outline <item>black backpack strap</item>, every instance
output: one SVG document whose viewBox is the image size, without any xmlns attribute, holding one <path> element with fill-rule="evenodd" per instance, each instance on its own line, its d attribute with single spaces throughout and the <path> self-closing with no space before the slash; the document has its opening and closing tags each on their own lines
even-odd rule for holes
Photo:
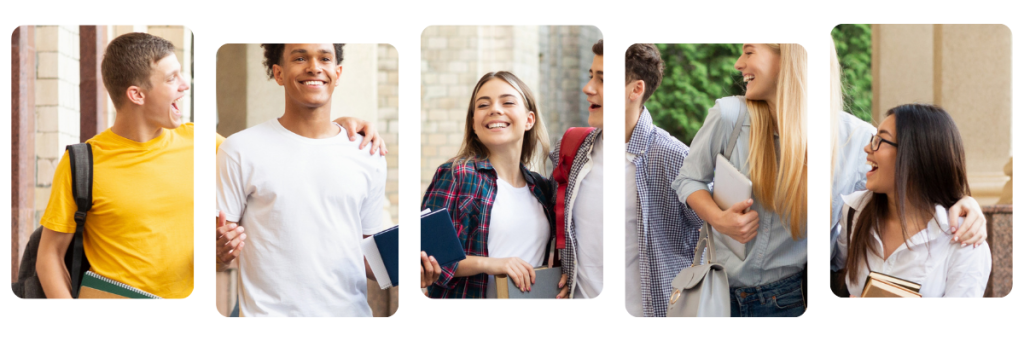
<svg viewBox="0 0 1024 341">
<path fill-rule="evenodd" d="M 83 237 L 86 216 L 92 205 L 93 159 L 91 146 L 87 143 L 67 145 L 72 175 L 72 189 L 77 208 L 74 217 L 76 224 L 76 231 L 74 235 L 73 245 L 71 249 L 73 261 L 69 271 L 71 279 L 71 293 L 74 298 L 78 297 L 82 279 L 86 270 Z"/>
</svg>

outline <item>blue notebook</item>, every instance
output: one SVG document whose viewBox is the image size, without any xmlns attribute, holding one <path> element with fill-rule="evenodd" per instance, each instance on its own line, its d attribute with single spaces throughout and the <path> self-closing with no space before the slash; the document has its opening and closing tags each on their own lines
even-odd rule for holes
<svg viewBox="0 0 1024 341">
<path fill-rule="evenodd" d="M 386 289 L 392 286 L 398 286 L 398 226 L 396 225 L 364 239 L 361 245 L 363 253 L 375 276 L 377 281 L 382 289 Z"/>
<path fill-rule="evenodd" d="M 433 256 L 442 267 L 465 259 L 466 255 L 459 239 L 457 235 L 448 210 L 446 209 L 441 209 L 436 211 L 425 213 L 421 215 L 421 250 L 426 252 L 428 256 Z"/>
</svg>

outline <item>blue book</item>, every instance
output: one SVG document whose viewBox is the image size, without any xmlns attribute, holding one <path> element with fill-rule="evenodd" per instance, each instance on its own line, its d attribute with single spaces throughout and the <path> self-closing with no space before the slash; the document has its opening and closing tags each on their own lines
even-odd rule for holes
<svg viewBox="0 0 1024 341">
<path fill-rule="evenodd" d="M 366 238 L 362 241 L 361 246 L 364 255 L 374 274 L 379 285 L 383 289 L 398 285 L 398 226 L 396 225 Z"/>
<path fill-rule="evenodd" d="M 451 219 L 449 212 L 444 208 L 439 210 L 422 214 L 421 217 L 421 251 L 425 251 L 428 256 L 433 256 L 442 267 L 465 259 L 466 255 Z"/>
</svg>

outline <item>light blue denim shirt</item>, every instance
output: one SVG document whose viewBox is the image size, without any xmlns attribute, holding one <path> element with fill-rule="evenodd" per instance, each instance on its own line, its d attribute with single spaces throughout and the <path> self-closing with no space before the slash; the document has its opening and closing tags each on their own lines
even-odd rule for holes
<svg viewBox="0 0 1024 341">
<path fill-rule="evenodd" d="M 866 154 L 863 148 L 870 142 L 871 136 L 877 131 L 874 126 L 848 113 L 843 112 L 839 116 L 840 120 L 838 130 L 837 143 L 832 171 L 831 206 L 831 228 L 830 232 L 831 240 L 831 256 L 833 260 L 837 257 L 836 246 L 841 233 L 840 222 L 844 202 L 841 196 L 849 194 L 866 189 L 866 174 L 870 167 L 866 165 Z M 831 271 L 839 271 L 842 267 L 832 262 Z"/>
<path fill-rule="evenodd" d="M 764 208 L 755 197 L 752 209 L 759 213 L 759 227 L 757 236 L 746 244 L 746 257 L 742 260 L 724 244 L 724 235 L 715 235 L 716 258 L 726 269 L 730 287 L 749 287 L 772 283 L 803 271 L 807 261 L 806 236 L 794 241 L 787 226 L 783 224 L 778 214 Z M 688 197 L 697 190 L 710 190 L 708 185 L 713 180 L 716 156 L 724 152 L 740 111 L 746 107 L 745 98 L 739 96 L 718 99 L 715 106 L 711 108 L 701 128 L 690 145 L 690 152 L 672 186 L 684 206 Z M 749 166 L 748 162 L 750 126 L 748 114 L 729 160 L 731 164 L 749 177 Z M 776 150 L 778 150 L 778 138 L 776 137 Z"/>
</svg>

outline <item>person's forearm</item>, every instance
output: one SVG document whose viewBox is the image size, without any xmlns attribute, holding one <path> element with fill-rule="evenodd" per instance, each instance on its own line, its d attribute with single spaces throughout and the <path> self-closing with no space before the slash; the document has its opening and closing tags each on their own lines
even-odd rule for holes
<svg viewBox="0 0 1024 341">
<path fill-rule="evenodd" d="M 467 277 L 483 273 L 488 273 L 487 269 L 490 258 L 478 256 L 465 256 L 467 258 L 459 262 L 454 276 L 457 277 Z"/>
<path fill-rule="evenodd" d="M 714 201 L 708 191 L 704 190 L 697 190 L 688 196 L 685 203 L 702 219 L 714 226 L 716 225 L 718 216 L 723 212 Z"/>
<path fill-rule="evenodd" d="M 36 267 L 36 271 L 41 285 L 47 298 L 72 298 L 70 290 L 70 278 L 63 261 L 63 257 L 60 257 L 52 252 L 46 252 L 40 249 L 39 252 Z"/>
</svg>

